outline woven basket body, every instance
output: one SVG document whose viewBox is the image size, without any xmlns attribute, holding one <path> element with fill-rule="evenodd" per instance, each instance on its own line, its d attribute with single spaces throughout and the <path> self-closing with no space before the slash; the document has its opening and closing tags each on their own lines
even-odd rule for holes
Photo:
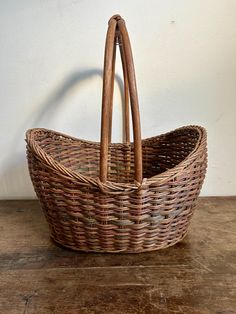
<svg viewBox="0 0 236 314">
<path fill-rule="evenodd" d="M 185 236 L 190 222 L 205 175 L 207 163 L 206 134 L 205 129 L 199 126 L 186 126 L 165 134 L 140 141 L 135 126 L 135 110 L 131 107 L 133 116 L 134 134 L 134 143 L 130 143 L 127 134 L 125 144 L 110 144 L 109 139 L 109 132 L 111 116 L 108 109 L 109 118 L 107 126 L 102 125 L 102 131 L 108 134 L 107 138 L 101 137 L 101 144 L 77 139 L 54 131 L 43 129 L 29 129 L 26 134 L 28 163 L 30 174 L 34 187 L 51 230 L 51 237 L 57 242 L 66 247 L 76 250 L 104 252 L 141 252 L 155 250 L 175 244 Z M 134 106 L 131 81 L 128 69 L 124 74 L 131 100 L 131 106 Z M 107 90 L 103 91 L 103 123 L 106 119 L 106 112 L 104 105 Z M 129 55 L 123 61 L 123 66 L 126 70 L 129 66 Z M 117 23 L 122 20 L 116 16 L 111 23 L 116 23 L 115 28 L 117 35 Z"/>
</svg>

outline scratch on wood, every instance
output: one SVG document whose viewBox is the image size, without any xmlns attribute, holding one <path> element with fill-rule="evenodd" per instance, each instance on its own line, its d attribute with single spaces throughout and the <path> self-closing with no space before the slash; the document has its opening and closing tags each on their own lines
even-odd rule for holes
<svg viewBox="0 0 236 314">
<path fill-rule="evenodd" d="M 37 290 L 34 291 L 34 292 L 30 294 L 23 297 L 23 299 L 25 302 L 25 306 L 23 314 L 27 314 L 26 313 L 30 300 L 35 296 L 37 296 Z"/>
<path fill-rule="evenodd" d="M 211 273 L 212 273 L 214 272 L 210 269 L 204 264 L 194 257 L 193 256 L 193 260 L 203 267 L 204 269 Z"/>
</svg>

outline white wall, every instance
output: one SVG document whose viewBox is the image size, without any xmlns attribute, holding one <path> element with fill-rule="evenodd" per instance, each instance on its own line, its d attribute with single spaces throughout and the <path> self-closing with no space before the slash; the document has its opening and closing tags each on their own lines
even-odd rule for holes
<svg viewBox="0 0 236 314">
<path fill-rule="evenodd" d="M 236 195 L 236 105 L 236 0 L 139 0 L 133 1 L 121 0 L 117 1 L 105 0 L 96 1 L 88 0 L 10 0 L 0 2 L 0 100 L 0 198 L 30 198 L 34 196 L 26 165 L 24 137 L 25 129 L 33 127 L 44 127 L 59 130 L 81 138 L 99 140 L 101 96 L 102 83 L 101 78 L 105 35 L 108 17 L 119 12 L 126 20 L 133 47 L 139 93 L 143 137 L 156 135 L 186 124 L 199 124 L 207 127 L 209 146 L 209 165 L 207 177 L 201 195 Z M 115 97 L 115 103 L 113 140 L 119 141 L 121 137 L 120 95 L 117 87 Z M 122 73 L 118 65 L 118 73 Z"/>
</svg>

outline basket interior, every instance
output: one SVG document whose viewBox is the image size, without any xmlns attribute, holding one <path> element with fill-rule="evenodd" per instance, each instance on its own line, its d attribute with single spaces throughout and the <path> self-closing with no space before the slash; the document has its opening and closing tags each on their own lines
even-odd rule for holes
<svg viewBox="0 0 236 314">
<path fill-rule="evenodd" d="M 142 141 L 143 177 L 148 178 L 161 173 L 169 169 L 174 167 L 184 160 L 192 151 L 195 147 L 199 138 L 199 133 L 197 129 L 185 127 L 163 135 L 146 139 Z M 50 156 L 68 168 L 87 176 L 95 177 L 99 177 L 99 169 L 100 147 L 99 143 L 89 142 L 70 138 L 51 131 L 38 133 L 36 140 L 38 145 Z M 134 155 L 133 144 L 111 144 L 109 150 L 108 180 L 112 182 L 126 183 L 133 182 L 134 178 Z"/>
</svg>

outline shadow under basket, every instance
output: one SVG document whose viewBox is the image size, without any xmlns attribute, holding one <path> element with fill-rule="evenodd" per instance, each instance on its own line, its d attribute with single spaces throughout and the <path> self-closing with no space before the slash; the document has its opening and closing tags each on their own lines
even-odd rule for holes
<svg viewBox="0 0 236 314">
<path fill-rule="evenodd" d="M 101 139 L 100 143 L 82 140 L 54 131 L 40 128 L 28 130 L 26 134 L 28 166 L 33 185 L 40 202 L 51 231 L 51 237 L 58 243 L 66 247 L 76 250 L 99 252 L 126 252 L 135 253 L 155 250 L 168 247 L 182 240 L 186 233 L 193 214 L 206 172 L 207 163 L 206 130 L 200 126 L 186 126 L 158 136 L 141 140 L 139 111 L 134 70 L 130 43 L 124 20 L 117 15 L 110 19 L 107 35 L 105 53 L 102 110 Z M 124 75 L 125 111 L 125 122 L 126 138 L 125 143 L 111 144 L 112 97 L 113 93 L 115 52 L 117 41 L 119 45 Z M 129 142 L 129 98 L 133 122 L 134 143 Z"/>
</svg>

